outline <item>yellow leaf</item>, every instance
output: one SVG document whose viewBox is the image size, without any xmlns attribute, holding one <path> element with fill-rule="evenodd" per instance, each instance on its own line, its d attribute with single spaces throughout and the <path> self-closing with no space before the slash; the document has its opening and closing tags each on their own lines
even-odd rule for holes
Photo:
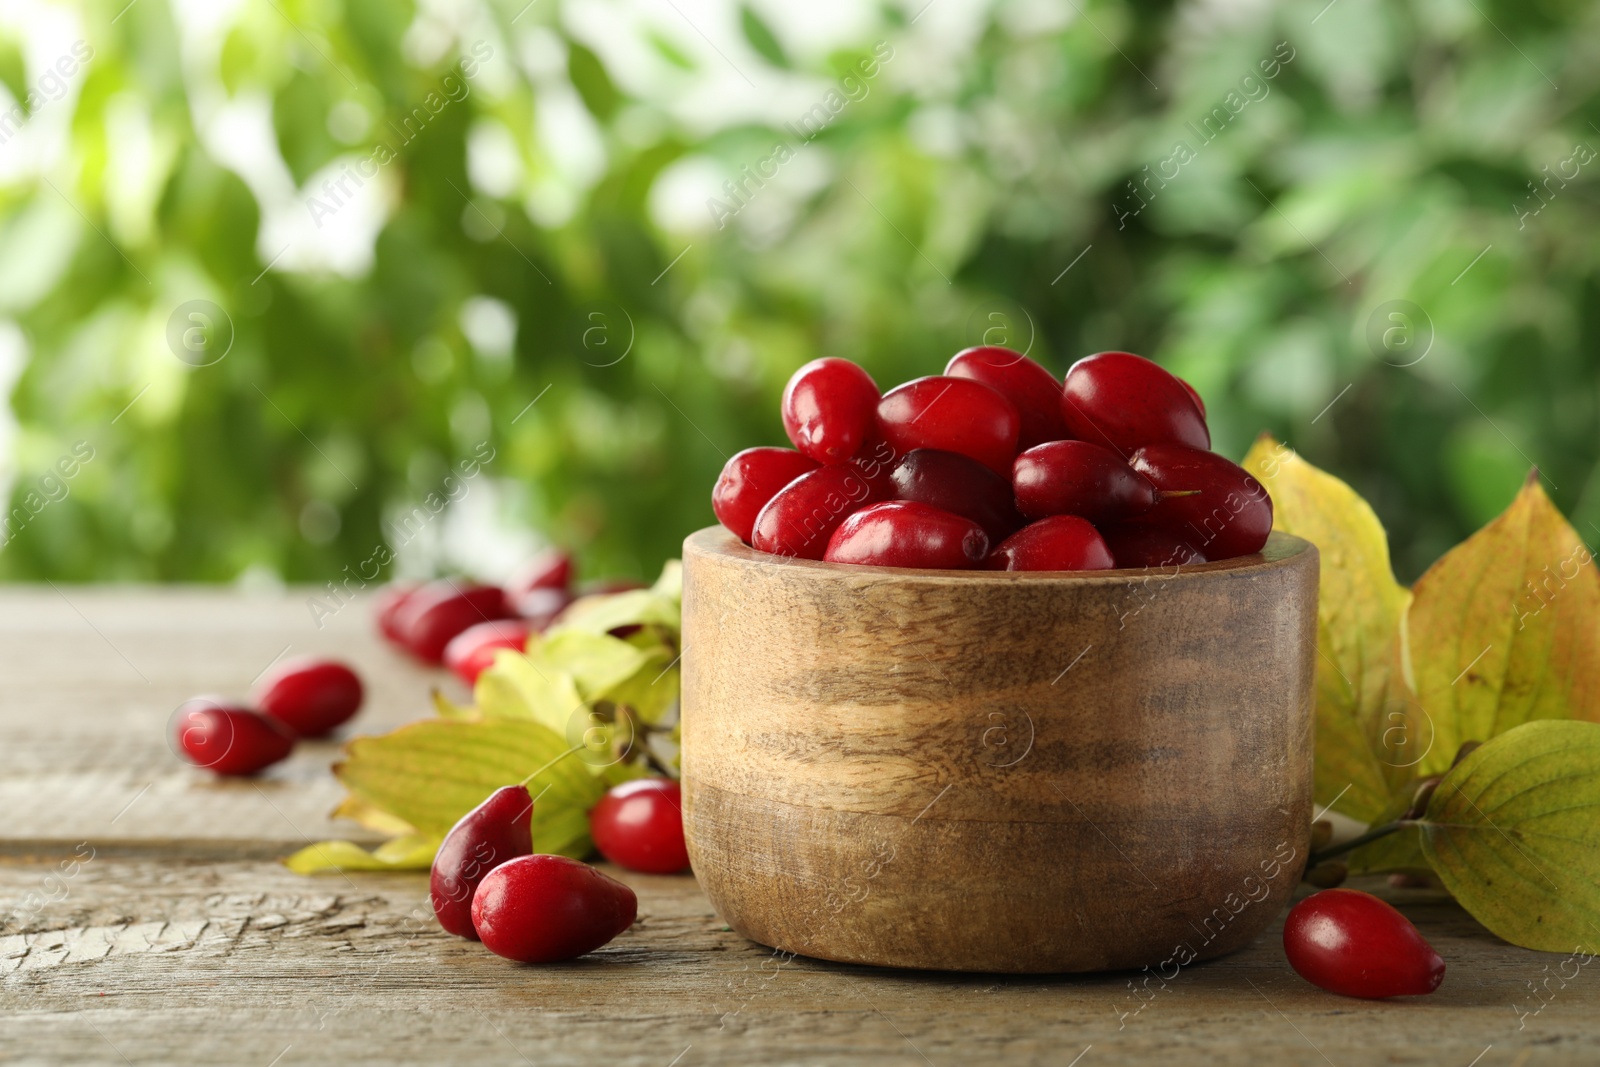
<svg viewBox="0 0 1600 1067">
<path fill-rule="evenodd" d="M 1600 726 L 1588 722 L 1542 721 L 1519 725 L 1482 745 L 1446 774 L 1433 796 L 1421 827 L 1422 852 L 1443 883 L 1470 914 L 1497 935 L 1521 947 L 1553 952 L 1585 946 L 1592 955 L 1600 933 Z"/>
<path fill-rule="evenodd" d="M 336 840 L 313 843 L 283 860 L 284 864 L 296 873 L 307 874 L 346 870 L 429 870 L 440 842 L 439 836 L 413 834 L 397 837 L 380 845 L 370 852 L 349 841 Z"/>
<path fill-rule="evenodd" d="M 1407 676 L 1434 740 L 1430 753 L 1417 768 L 1418 774 L 1437 774 L 1449 768 L 1462 741 L 1486 741 L 1521 724 L 1540 719 L 1600 720 L 1600 586 L 1590 553 L 1541 488 L 1532 474 L 1507 511 L 1435 563 L 1417 583 L 1402 635 Z"/>
<path fill-rule="evenodd" d="M 368 829 L 380 833 L 401 836 L 415 833 L 415 828 L 408 823 L 381 809 L 353 795 L 348 795 L 331 811 L 331 817 L 349 819 Z"/>
<path fill-rule="evenodd" d="M 1267 487 L 1274 503 L 1274 528 L 1306 539 L 1318 547 L 1321 561 L 1317 664 L 1316 800 L 1356 819 L 1372 822 L 1391 804 L 1395 789 L 1414 773 L 1397 767 L 1405 755 L 1393 748 L 1399 696 L 1390 683 L 1396 633 L 1409 594 L 1393 577 L 1385 532 L 1369 505 L 1345 483 L 1315 467 L 1266 434 L 1255 443 L 1242 465 Z"/>
<path fill-rule="evenodd" d="M 559 820 L 560 833 L 571 839 L 587 833 L 580 817 L 599 800 L 604 788 L 558 733 L 529 720 L 504 719 L 469 722 L 426 720 L 408 725 L 382 736 L 356 738 L 347 744 L 348 757 L 333 770 L 353 796 L 428 834 L 443 835 L 465 814 L 502 786 L 514 784 L 538 772 L 528 785 L 538 799 L 533 817 L 535 838 L 539 841 L 547 820 Z"/>
</svg>

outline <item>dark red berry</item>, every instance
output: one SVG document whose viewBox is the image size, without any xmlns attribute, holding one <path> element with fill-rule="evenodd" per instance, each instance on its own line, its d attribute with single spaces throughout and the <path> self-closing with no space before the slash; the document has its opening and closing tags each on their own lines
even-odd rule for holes
<svg viewBox="0 0 1600 1067">
<path fill-rule="evenodd" d="M 756 447 L 741 451 L 728 460 L 712 491 L 712 508 L 718 520 L 745 543 L 749 544 L 756 517 L 773 496 L 796 478 L 818 467 L 817 461 L 797 451 L 773 447 Z"/>
<path fill-rule="evenodd" d="M 752 532 L 751 545 L 759 550 L 804 559 L 821 560 L 826 552 L 832 534 L 851 513 L 871 503 L 877 497 L 872 485 L 850 465 L 822 467 L 802 475 L 777 493 L 759 512 Z"/>
<path fill-rule="evenodd" d="M 896 452 L 905 453 L 921 447 L 955 452 L 972 457 L 1007 478 L 1016 453 L 1020 419 L 1016 409 L 1004 396 L 982 383 L 963 377 L 931 376 L 910 381 L 885 394 L 877 410 L 879 434 Z"/>
<path fill-rule="evenodd" d="M 1207 412 L 1206 407 L 1202 398 L 1196 389 L 1186 380 L 1182 378 L 1177 379 L 1183 386 L 1194 402 L 1200 413 L 1202 419 L 1207 418 Z"/>
<path fill-rule="evenodd" d="M 1172 533 L 1157 527 L 1136 523 L 1104 528 L 1102 534 L 1119 568 L 1134 568 L 1155 567 L 1172 568 L 1207 562 L 1206 557 L 1190 543 Z"/>
<path fill-rule="evenodd" d="M 472 903 L 472 921 L 484 945 L 498 955 L 523 962 L 544 963 L 572 959 L 599 948 L 627 930 L 637 917 L 637 898 L 631 889 L 590 866 L 568 858 L 550 855 L 530 855 L 510 860 L 491 871 L 478 887 Z"/>
<path fill-rule="evenodd" d="M 796 371 L 787 384 L 782 399 L 781 413 L 787 435 L 798 450 L 820 463 L 837 464 L 847 461 L 872 434 L 879 395 L 878 388 L 866 371 L 849 360 L 829 357 L 811 361 Z"/>
<path fill-rule="evenodd" d="M 983 565 L 990 543 L 981 526 L 970 519 L 920 503 L 905 501 L 891 501 L 871 505 L 850 515 L 833 534 L 824 558 L 829 562 L 894 567 L 942 569 L 971 569 Z"/>
<path fill-rule="evenodd" d="M 1021 353 L 1000 346 L 982 346 L 963 350 L 951 358 L 944 372 L 948 376 L 969 378 L 987 385 L 1005 397 L 1018 412 L 1020 419 L 1019 448 L 1026 449 L 1044 442 L 1061 440 L 1071 436 L 1062 414 L 1062 382 L 1042 366 Z"/>
<path fill-rule="evenodd" d="M 597 848 L 606 859 L 628 869 L 649 873 L 668 874 L 680 871 L 690 865 L 684 836 L 680 785 L 668 779 L 648 778 L 627 782 L 610 789 L 589 814 L 590 832 Z"/>
<path fill-rule="evenodd" d="M 422 661 L 437 664 L 441 662 L 444 648 L 453 637 L 476 623 L 510 617 L 513 613 L 501 588 L 452 579 L 442 579 L 427 584 L 412 594 L 398 612 L 395 623 L 402 645 Z"/>
<path fill-rule="evenodd" d="M 269 670 L 258 682 L 253 690 L 251 702 L 260 712 L 277 720 L 301 737 L 318 737 L 326 735 L 355 715 L 362 704 L 364 693 L 361 680 L 351 667 L 336 661 L 302 657 L 286 661 Z"/>
<path fill-rule="evenodd" d="M 1296 904 L 1285 921 L 1282 940 L 1290 964 L 1302 977 L 1321 988 L 1346 996 L 1372 999 L 1432 993 L 1441 984 L 1445 971 L 1445 962 L 1402 914 L 1379 898 L 1360 891 L 1338 888 L 1317 892 Z"/>
<path fill-rule="evenodd" d="M 397 627 L 398 615 L 408 600 L 420 587 L 420 583 L 410 582 L 397 582 L 385 586 L 376 593 L 374 604 L 374 611 L 379 631 L 389 641 L 396 644 L 402 644 Z"/>
<path fill-rule="evenodd" d="M 500 787 L 478 806 L 461 818 L 444 838 L 433 860 L 430 881 L 430 893 L 435 914 L 445 931 L 470 939 L 478 939 L 473 920 L 474 891 L 492 870 L 514 858 L 527 856 L 532 852 L 531 823 L 534 802 L 525 785 Z"/>
<path fill-rule="evenodd" d="M 903 456 L 875 433 L 849 461 L 849 465 L 862 475 L 871 487 L 876 500 L 892 497 L 894 492 L 892 472 Z"/>
<path fill-rule="evenodd" d="M 1216 453 L 1172 445 L 1150 445 L 1136 451 L 1130 464 L 1164 492 L 1198 491 L 1192 495 L 1166 496 L 1140 518 L 1141 523 L 1158 527 L 1192 544 L 1211 561 L 1255 553 L 1263 547 L 1272 528 L 1273 510 L 1270 496 L 1261 483 L 1242 468 Z"/>
<path fill-rule="evenodd" d="M 1116 566 L 1111 552 L 1098 532 L 1089 522 L 1076 516 L 1060 515 L 1043 519 L 1026 526 L 1000 544 L 988 558 L 989 569 L 1020 571 L 1054 571 L 1108 569 Z"/>
<path fill-rule="evenodd" d="M 173 746 L 185 758 L 196 765 L 225 776 L 248 776 L 284 759 L 291 753 L 295 743 L 295 734 L 280 722 L 249 709 L 208 697 L 198 697 L 186 702 L 174 714 L 171 725 Z"/>
<path fill-rule="evenodd" d="M 1158 498 L 1156 487 L 1118 455 L 1104 447 L 1085 441 L 1054 441 L 1029 449 L 1017 457 L 1013 470 L 1016 507 L 1031 520 L 1059 514 L 1078 515 L 1096 524 L 1118 522 L 1150 510 Z"/>
<path fill-rule="evenodd" d="M 898 499 L 920 503 L 968 518 L 979 524 L 994 545 L 1024 524 L 1014 505 L 1011 484 L 975 459 L 960 454 L 930 449 L 917 449 L 906 455 L 892 471 L 893 496 Z"/>
<path fill-rule="evenodd" d="M 1144 445 L 1175 444 L 1204 450 L 1211 446 L 1204 416 L 1183 382 L 1152 361 L 1130 353 L 1104 352 L 1081 359 L 1068 370 L 1062 401 L 1062 413 L 1073 437 L 1107 447 L 1125 456 Z"/>
<path fill-rule="evenodd" d="M 534 557 L 512 581 L 508 582 L 505 588 L 508 597 L 514 600 L 519 596 L 531 590 L 542 589 L 568 590 L 571 586 L 574 566 L 571 556 L 565 551 L 552 548 Z"/>
<path fill-rule="evenodd" d="M 530 619 L 517 618 L 481 622 L 470 627 L 451 639 L 443 654 L 444 665 L 469 685 L 473 685 L 482 671 L 493 665 L 496 653 L 503 649 L 525 650 L 530 635 L 539 630 Z"/>
</svg>

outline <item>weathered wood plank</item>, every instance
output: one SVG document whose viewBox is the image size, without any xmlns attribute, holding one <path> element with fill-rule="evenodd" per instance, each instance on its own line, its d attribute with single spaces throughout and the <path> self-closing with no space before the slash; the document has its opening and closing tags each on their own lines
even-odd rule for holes
<svg viewBox="0 0 1600 1067">
<path fill-rule="evenodd" d="M 275 855 L 308 839 L 364 836 L 360 829 L 325 817 L 344 792 L 326 771 L 340 747 L 333 741 L 303 743 L 291 758 L 253 781 L 223 780 L 182 763 L 168 748 L 166 724 L 175 708 L 191 696 L 208 692 L 242 699 L 256 676 L 280 656 L 319 654 L 346 659 L 356 666 L 368 688 L 367 705 L 345 734 L 380 732 L 428 713 L 428 688 L 441 685 L 464 698 L 466 689 L 444 672 L 423 669 L 383 646 L 372 631 L 369 604 L 355 601 L 316 627 L 305 602 L 315 591 L 304 590 L 246 596 L 232 590 L 106 589 L 9 589 L 0 600 L 0 674 L 9 685 L 0 709 L 0 850 L 11 850 L 11 843 L 143 844 L 213 855 Z"/>
<path fill-rule="evenodd" d="M 10 1062 L 269 1064 L 439 1062 L 642 1065 L 755 1064 L 1070 1063 L 1090 1045 L 1080 1064 L 1416 1064 L 1499 1065 L 1592 1064 L 1600 1041 L 1600 972 L 1584 971 L 1521 1028 L 1513 1007 L 1560 957 L 1533 954 L 1499 943 L 1452 905 L 1411 892 L 1406 908 L 1451 967 L 1440 993 L 1414 1002 L 1370 1003 L 1332 997 L 1310 987 L 1290 971 L 1277 944 L 1281 923 L 1240 954 L 1186 969 L 1139 1007 L 1126 975 L 1016 979 L 878 970 L 780 958 L 725 929 L 691 879 L 619 874 L 641 893 L 640 921 L 632 931 L 591 957 L 549 968 L 514 965 L 437 929 L 426 911 L 424 878 L 413 875 L 295 876 L 276 864 L 122 860 L 95 855 L 59 884 L 54 902 L 9 913 L 0 924 L 0 1055 Z M 12 910 L 59 872 L 60 858 L 0 862 L 0 903 Z"/>
<path fill-rule="evenodd" d="M 1451 968 L 1439 994 L 1416 1001 L 1374 1004 L 1336 998 L 1309 987 L 1288 969 L 1278 943 L 1281 920 L 1246 950 L 1134 991 L 1128 975 L 1017 979 L 872 970 L 776 956 L 725 929 L 691 879 L 622 875 L 641 891 L 641 923 L 593 957 L 546 969 L 516 966 L 441 932 L 429 918 L 420 875 L 299 877 L 270 861 L 311 837 L 353 835 L 324 817 L 341 792 L 326 771 L 336 745 L 308 745 L 256 782 L 218 782 L 168 753 L 163 727 L 176 704 L 201 691 L 239 695 L 278 653 L 324 652 L 353 660 L 372 690 L 359 730 L 379 731 L 426 713 L 427 687 L 449 680 L 404 662 L 372 637 L 367 606 L 355 603 L 315 628 L 302 591 L 249 596 L 233 590 L 41 588 L 0 594 L 0 675 L 9 683 L 0 710 L 0 1063 L 470 1063 L 607 1064 L 906 1064 L 1021 1063 L 1249 1065 L 1473 1064 L 1482 1067 L 1594 1064 L 1600 1044 L 1600 971 L 1588 966 L 1561 986 L 1562 956 L 1529 953 L 1499 942 L 1452 905 L 1417 893 L 1398 897 Z"/>
</svg>

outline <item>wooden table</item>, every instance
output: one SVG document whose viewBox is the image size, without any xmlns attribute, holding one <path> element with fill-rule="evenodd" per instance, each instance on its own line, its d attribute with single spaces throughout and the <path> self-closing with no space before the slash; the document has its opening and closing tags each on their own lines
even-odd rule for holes
<svg viewBox="0 0 1600 1067">
<path fill-rule="evenodd" d="M 1439 993 L 1412 1001 L 1370 1003 L 1331 996 L 1308 985 L 1288 968 L 1274 930 L 1234 957 L 1188 968 L 1141 1002 L 1127 974 L 1052 978 L 891 972 L 795 959 L 785 963 L 726 929 L 690 878 L 620 875 L 640 892 L 640 923 L 610 946 L 578 962 L 543 968 L 514 965 L 433 925 L 423 875 L 295 876 L 274 861 L 310 839 L 363 834 L 325 816 L 342 792 L 326 770 L 338 746 L 310 743 L 258 781 L 220 781 L 180 763 L 167 749 L 163 725 L 181 700 L 204 691 L 238 695 L 279 654 L 326 653 L 351 659 L 371 684 L 359 730 L 378 731 L 426 713 L 427 688 L 445 680 L 400 661 L 370 636 L 367 605 L 357 602 L 315 627 L 306 593 L 48 587 L 8 589 L 0 603 L 0 957 L 0 1063 L 165 1064 L 421 1063 L 639 1065 L 883 1063 L 951 1067 L 976 1063 L 1321 1065 L 1414 1064 L 1490 1067 L 1600 1063 L 1600 965 L 1539 1001 L 1530 994 L 1566 958 L 1509 947 L 1435 894 L 1377 888 L 1407 911 L 1450 967 Z"/>
</svg>

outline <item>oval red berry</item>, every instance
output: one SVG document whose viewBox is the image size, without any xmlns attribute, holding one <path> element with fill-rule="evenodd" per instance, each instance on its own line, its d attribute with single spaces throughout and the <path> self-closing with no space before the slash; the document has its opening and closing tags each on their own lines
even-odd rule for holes
<svg viewBox="0 0 1600 1067">
<path fill-rule="evenodd" d="M 787 383 L 782 399 L 781 412 L 785 430 L 796 449 L 820 463 L 843 463 L 855 454 L 872 433 L 879 393 L 876 385 L 866 371 L 849 360 L 829 357 L 811 361 L 797 370 Z"/>
<path fill-rule="evenodd" d="M 667 779 L 650 778 L 627 782 L 610 789 L 591 811 L 589 817 L 591 835 L 597 848 L 606 859 L 628 869 L 647 873 L 670 874 L 686 869 L 689 862 L 683 827 L 681 789 L 678 783 Z"/>
<path fill-rule="evenodd" d="M 323 737 L 354 716 L 362 705 L 365 693 L 360 678 L 352 668 L 338 661 L 302 657 L 289 660 L 275 666 L 259 680 L 252 693 L 252 703 L 260 712 L 277 720 L 302 737 Z"/>
<path fill-rule="evenodd" d="M 1289 962 L 1300 975 L 1321 988 L 1347 996 L 1372 999 L 1432 993 L 1443 980 L 1446 964 L 1410 922 L 1389 904 L 1369 894 L 1349 889 L 1328 889 L 1304 898 L 1290 912 L 1284 924 L 1283 943 Z"/>
<path fill-rule="evenodd" d="M 630 928 L 637 914 L 637 898 L 631 889 L 588 865 L 564 857 L 549 855 L 530 855 L 511 860 L 493 869 L 478 886 L 472 901 L 473 924 L 484 945 L 498 955 L 523 962 L 546 963 L 575 958 L 599 948 Z"/>
</svg>

